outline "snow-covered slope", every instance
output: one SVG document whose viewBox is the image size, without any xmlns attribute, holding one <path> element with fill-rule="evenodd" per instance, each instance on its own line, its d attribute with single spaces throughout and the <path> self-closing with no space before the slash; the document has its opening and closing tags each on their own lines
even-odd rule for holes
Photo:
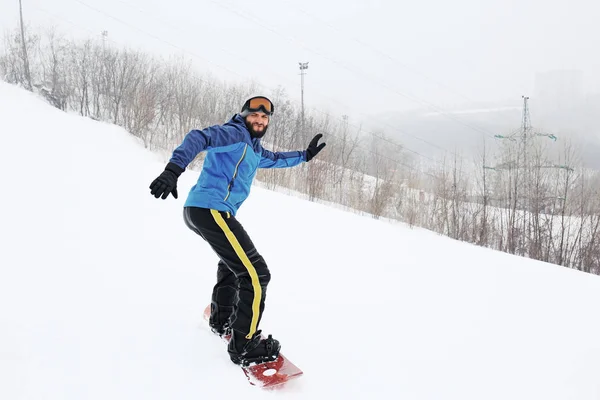
<svg viewBox="0 0 600 400">
<path fill-rule="evenodd" d="M 57 111 L 26 91 L 0 82 L 0 360 L 0 399 L 193 399 L 277 397 L 311 399 L 600 399 L 600 319 L 600 277 L 590 275 L 457 242 L 425 231 L 366 218 L 256 187 L 238 216 L 273 271 L 262 329 L 280 339 L 284 351 L 306 374 L 280 392 L 266 392 L 249 385 L 239 368 L 230 363 L 223 343 L 207 331 L 201 318 L 215 280 L 217 258 L 205 243 L 182 224 L 182 204 L 198 173 L 188 170 L 179 181 L 180 199 L 155 200 L 147 187 L 165 165 L 120 128 Z"/>
</svg>

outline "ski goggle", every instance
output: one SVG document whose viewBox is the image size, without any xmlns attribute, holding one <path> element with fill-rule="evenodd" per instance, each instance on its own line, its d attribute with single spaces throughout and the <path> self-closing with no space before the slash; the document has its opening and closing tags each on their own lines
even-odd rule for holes
<svg viewBox="0 0 600 400">
<path fill-rule="evenodd" d="M 274 107 L 272 103 L 268 98 L 262 97 L 255 97 L 246 101 L 246 104 L 244 104 L 243 110 L 247 110 L 251 112 L 263 111 L 265 114 L 270 115 L 274 113 Z"/>
</svg>

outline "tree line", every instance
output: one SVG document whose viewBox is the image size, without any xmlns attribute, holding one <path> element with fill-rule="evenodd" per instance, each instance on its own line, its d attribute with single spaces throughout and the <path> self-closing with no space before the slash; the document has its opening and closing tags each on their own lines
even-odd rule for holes
<svg viewBox="0 0 600 400">
<path fill-rule="evenodd" d="M 583 168 L 573 145 L 563 142 L 558 153 L 542 140 L 523 136 L 507 143 L 484 143 L 480 159 L 467 160 L 455 151 L 433 161 L 420 158 L 381 131 L 368 131 L 350 123 L 349 116 L 337 116 L 306 109 L 303 122 L 300 106 L 294 103 L 282 87 L 269 89 L 267 94 L 256 82 L 224 82 L 197 69 L 202 66 L 182 57 L 162 58 L 131 49 L 115 47 L 98 39 L 68 40 L 54 30 L 28 31 L 23 41 L 19 30 L 5 34 L 0 59 L 0 73 L 5 81 L 36 91 L 57 108 L 124 127 L 148 149 L 168 155 L 190 130 L 223 123 L 239 110 L 245 99 L 258 93 L 268 95 L 277 107 L 263 144 L 274 151 L 304 149 L 314 134 L 321 132 L 326 134 L 327 148 L 314 161 L 299 168 L 276 170 L 260 170 L 256 178 L 260 184 L 272 189 L 293 191 L 309 199 L 331 203 L 351 211 L 404 222 L 429 229 L 459 240 L 600 275 L 600 176 L 597 172 Z M 204 159 L 201 154 L 189 168 L 198 169 Z"/>
</svg>

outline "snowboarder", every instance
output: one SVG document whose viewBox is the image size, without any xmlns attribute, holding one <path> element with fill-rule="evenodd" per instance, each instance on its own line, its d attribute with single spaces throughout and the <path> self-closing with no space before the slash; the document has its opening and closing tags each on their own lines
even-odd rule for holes
<svg viewBox="0 0 600 400">
<path fill-rule="evenodd" d="M 220 258 L 217 271 L 217 282 L 213 289 L 209 324 L 214 332 L 220 335 L 232 334 L 227 350 L 234 364 L 259 363 L 275 360 L 279 354 L 280 343 L 270 335 L 265 339 L 261 338 L 261 332 L 258 328 L 264 310 L 266 289 L 270 279 L 270 273 L 263 257 L 259 254 L 245 230 L 235 217 L 236 213 L 249 194 L 252 183 L 258 168 L 279 168 L 292 167 L 311 160 L 325 147 L 325 143 L 318 143 L 323 134 L 317 134 L 310 142 L 306 150 L 286 152 L 272 152 L 263 148 L 260 141 L 265 134 L 274 111 L 273 103 L 263 95 L 247 99 L 238 115 L 237 113 L 226 124 L 211 126 L 202 130 L 191 130 L 175 150 L 165 169 L 150 185 L 151 194 L 158 198 L 166 199 L 170 193 L 177 199 L 177 179 L 201 151 L 207 151 L 202 170 L 196 185 L 191 188 L 184 206 L 184 220 L 187 226 L 205 240 Z"/>
</svg>

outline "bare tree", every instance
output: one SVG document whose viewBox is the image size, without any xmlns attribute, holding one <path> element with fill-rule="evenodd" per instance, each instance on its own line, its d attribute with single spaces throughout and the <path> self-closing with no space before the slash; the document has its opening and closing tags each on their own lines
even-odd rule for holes
<svg viewBox="0 0 600 400">
<path fill-rule="evenodd" d="M 91 80 L 92 68 L 92 42 L 88 40 L 78 46 L 71 46 L 70 51 L 70 60 L 73 85 L 73 89 L 71 92 L 72 101 L 76 104 L 76 108 L 81 116 L 91 116 L 90 103 Z"/>
<path fill-rule="evenodd" d="M 336 139 L 330 149 L 335 167 L 332 171 L 333 173 L 332 177 L 334 190 L 337 194 L 336 201 L 342 204 L 344 203 L 345 183 L 345 179 L 350 168 L 351 158 L 358 148 L 360 133 L 360 127 L 354 136 L 351 135 L 348 120 L 348 116 L 343 116 L 339 134 L 336 137 Z"/>
<path fill-rule="evenodd" d="M 3 72 L 4 79 L 8 82 L 22 85 L 29 90 L 33 90 L 33 85 L 34 79 L 31 72 L 31 56 L 30 51 L 23 52 L 24 47 L 28 49 L 36 47 L 40 38 L 36 35 L 27 34 L 23 31 L 20 32 L 14 31 L 4 36 L 5 49 L 5 53 L 0 59 L 0 66 Z"/>
<path fill-rule="evenodd" d="M 46 48 L 40 50 L 40 54 L 42 73 L 40 82 L 34 85 L 43 96 L 53 105 L 61 110 L 65 110 L 67 106 L 67 101 L 71 88 L 68 82 L 68 60 L 67 55 L 68 43 L 61 37 L 57 33 L 56 29 L 51 28 L 46 31 L 45 37 L 47 43 Z"/>
<path fill-rule="evenodd" d="M 29 59 L 27 49 L 27 45 L 25 37 L 25 29 L 23 21 L 23 15 L 22 2 L 23 1 L 19 0 L 20 25 L 21 32 L 22 52 L 22 58 L 23 62 L 25 79 L 26 87 L 31 91 L 33 88 L 30 69 L 29 63 Z"/>
<path fill-rule="evenodd" d="M 371 169 L 373 183 L 372 184 L 371 197 L 369 211 L 376 218 L 383 216 L 387 207 L 393 207 L 392 201 L 394 194 L 395 180 L 397 176 L 398 161 L 399 157 L 394 158 L 395 153 L 399 156 L 400 151 L 396 152 L 393 146 L 397 146 L 392 140 L 385 137 L 383 133 L 376 132 L 372 135 L 371 150 Z"/>
</svg>

